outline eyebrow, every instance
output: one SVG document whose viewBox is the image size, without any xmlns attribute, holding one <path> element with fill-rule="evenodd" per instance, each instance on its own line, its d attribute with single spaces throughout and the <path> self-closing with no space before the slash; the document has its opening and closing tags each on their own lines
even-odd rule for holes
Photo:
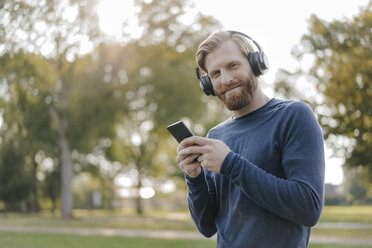
<svg viewBox="0 0 372 248">
<path fill-rule="evenodd" d="M 233 64 L 240 64 L 238 65 L 242 64 L 242 62 L 238 60 L 234 60 L 236 59 L 233 60 L 229 62 L 225 65 L 224 66 L 224 67 L 228 67 L 232 65 Z M 218 68 L 217 70 L 213 70 L 209 73 L 207 74 L 212 75 L 216 72 L 220 71 Z"/>
<path fill-rule="evenodd" d="M 211 71 L 209 71 L 211 72 L 207 74 L 212 75 L 221 70 L 213 70 Z"/>
</svg>

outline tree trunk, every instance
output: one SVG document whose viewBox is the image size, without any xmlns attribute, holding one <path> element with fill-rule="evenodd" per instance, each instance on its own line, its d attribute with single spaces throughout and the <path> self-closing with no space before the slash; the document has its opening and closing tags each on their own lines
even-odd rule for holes
<svg viewBox="0 0 372 248">
<path fill-rule="evenodd" d="M 138 182 L 137 187 L 137 191 L 136 206 L 137 214 L 142 216 L 143 214 L 143 210 L 142 201 L 140 193 L 140 190 L 142 186 L 141 179 L 141 175 L 139 165 L 138 167 L 138 174 L 137 178 Z"/>
<path fill-rule="evenodd" d="M 54 197 L 52 200 L 52 205 L 51 212 L 54 217 L 55 215 L 55 214 L 57 206 L 56 200 Z"/>
<path fill-rule="evenodd" d="M 28 214 L 27 213 L 27 203 L 25 199 L 22 199 L 20 203 L 21 213 L 24 215 Z"/>
<path fill-rule="evenodd" d="M 34 212 L 38 212 L 40 211 L 40 207 L 38 199 L 38 190 L 37 171 L 37 167 L 38 165 L 35 160 L 35 156 L 34 154 L 32 162 L 33 166 L 32 177 L 32 192 L 31 207 L 31 211 Z"/>
<path fill-rule="evenodd" d="M 3 216 L 7 218 L 8 217 L 7 208 L 7 204 L 5 200 L 4 203 L 4 207 L 3 212 Z"/>
<path fill-rule="evenodd" d="M 68 141 L 67 134 L 67 119 L 65 116 L 59 117 L 56 109 L 52 106 L 49 110 L 53 120 L 56 122 L 58 128 L 59 136 L 59 141 L 61 152 L 61 196 L 61 210 L 62 218 L 68 219 L 73 217 L 72 213 L 73 205 L 72 182 L 73 173 L 72 170 L 72 164 L 71 153 Z"/>
<path fill-rule="evenodd" d="M 61 191 L 61 208 L 62 218 L 72 218 L 73 201 L 72 184 L 72 175 L 73 177 L 72 168 L 72 162 L 70 150 L 67 138 L 65 134 L 60 138 L 61 154 Z"/>
</svg>

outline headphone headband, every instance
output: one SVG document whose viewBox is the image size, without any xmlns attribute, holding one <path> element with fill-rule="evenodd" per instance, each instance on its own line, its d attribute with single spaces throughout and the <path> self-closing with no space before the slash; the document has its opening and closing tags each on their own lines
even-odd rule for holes
<svg viewBox="0 0 372 248">
<path fill-rule="evenodd" d="M 231 34 L 238 34 L 243 36 L 249 39 L 253 42 L 260 52 L 263 52 L 263 50 L 259 44 L 257 43 L 259 42 L 257 42 L 249 36 L 241 32 L 235 31 L 227 31 Z"/>
<path fill-rule="evenodd" d="M 256 51 L 249 52 L 248 56 L 248 60 L 254 74 L 257 77 L 263 74 L 265 70 L 267 70 L 269 67 L 267 58 L 260 45 L 254 40 L 249 36 L 243 33 L 236 31 L 226 31 L 228 32 L 232 35 L 234 34 L 238 34 L 243 36 L 251 40 L 255 45 L 258 49 L 258 51 L 254 52 Z M 206 95 L 211 95 L 215 96 L 215 94 L 212 83 L 208 75 L 202 75 L 201 76 L 199 67 L 196 67 L 196 75 L 199 81 L 199 85 Z"/>
</svg>

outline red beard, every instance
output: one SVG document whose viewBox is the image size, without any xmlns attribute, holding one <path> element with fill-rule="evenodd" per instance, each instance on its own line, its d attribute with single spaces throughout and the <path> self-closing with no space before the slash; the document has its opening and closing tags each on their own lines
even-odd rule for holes
<svg viewBox="0 0 372 248">
<path fill-rule="evenodd" d="M 237 111 L 250 104 L 252 101 L 254 93 L 257 87 L 257 82 L 255 78 L 253 80 L 248 78 L 246 82 L 239 82 L 235 84 L 231 84 L 231 86 L 227 86 L 222 92 L 215 92 L 217 97 L 221 100 L 228 109 L 232 111 Z"/>
</svg>

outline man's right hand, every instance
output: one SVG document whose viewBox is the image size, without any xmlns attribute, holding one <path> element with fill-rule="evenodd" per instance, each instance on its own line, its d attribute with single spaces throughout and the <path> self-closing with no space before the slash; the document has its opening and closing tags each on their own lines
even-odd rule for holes
<svg viewBox="0 0 372 248">
<path fill-rule="evenodd" d="M 193 154 L 186 156 L 182 156 L 178 155 L 177 157 L 177 161 L 182 171 L 183 171 L 189 176 L 193 178 L 195 178 L 200 175 L 201 171 L 201 168 L 200 163 L 197 159 L 200 154 Z M 177 155 L 182 149 L 186 148 L 181 145 L 179 145 L 177 149 Z"/>
</svg>

